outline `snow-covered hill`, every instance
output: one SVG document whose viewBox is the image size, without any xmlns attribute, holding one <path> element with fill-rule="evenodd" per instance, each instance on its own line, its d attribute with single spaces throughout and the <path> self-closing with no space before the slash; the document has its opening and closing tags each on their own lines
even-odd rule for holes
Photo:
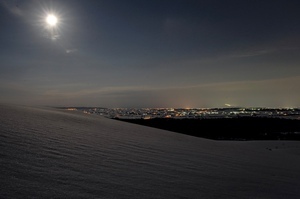
<svg viewBox="0 0 300 199">
<path fill-rule="evenodd" d="M 0 105 L 0 198 L 167 198 L 300 198 L 300 142 L 294 141 L 251 141 L 247 142 L 231 141 L 214 141 L 132 124 L 77 112 L 46 108 Z"/>
</svg>

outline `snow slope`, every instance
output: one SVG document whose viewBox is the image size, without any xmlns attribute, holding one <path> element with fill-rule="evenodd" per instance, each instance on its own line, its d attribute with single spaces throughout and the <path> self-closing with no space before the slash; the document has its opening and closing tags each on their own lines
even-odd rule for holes
<svg viewBox="0 0 300 199">
<path fill-rule="evenodd" d="M 72 111 L 68 111 L 46 108 L 0 105 L 0 198 L 300 198 L 300 142 L 292 141 L 251 141 L 247 142 L 231 141 L 214 141 L 151 128 Z"/>
</svg>

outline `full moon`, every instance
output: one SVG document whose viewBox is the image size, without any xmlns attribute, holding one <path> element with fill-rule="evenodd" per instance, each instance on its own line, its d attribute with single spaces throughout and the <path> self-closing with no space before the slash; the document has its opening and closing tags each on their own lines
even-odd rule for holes
<svg viewBox="0 0 300 199">
<path fill-rule="evenodd" d="M 48 15 L 46 19 L 46 23 L 51 26 L 55 26 L 56 25 L 58 20 L 57 17 L 51 14 L 52 15 Z"/>
</svg>

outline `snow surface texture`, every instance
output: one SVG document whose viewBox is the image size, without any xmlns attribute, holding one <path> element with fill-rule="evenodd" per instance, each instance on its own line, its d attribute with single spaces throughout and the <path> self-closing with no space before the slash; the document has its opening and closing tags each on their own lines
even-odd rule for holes
<svg viewBox="0 0 300 199">
<path fill-rule="evenodd" d="M 167 198 L 300 198 L 300 141 L 213 141 L 137 125 L 81 113 L 47 108 L 41 108 L 0 105 L 0 198 Z"/>
</svg>

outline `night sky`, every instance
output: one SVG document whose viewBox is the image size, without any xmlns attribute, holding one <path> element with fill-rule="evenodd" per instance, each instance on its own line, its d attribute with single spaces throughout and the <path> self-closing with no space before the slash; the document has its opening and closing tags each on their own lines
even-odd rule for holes
<svg viewBox="0 0 300 199">
<path fill-rule="evenodd" d="M 65 106 L 135 107 L 191 107 L 223 107 L 228 106 L 261 107 L 300 107 L 300 0 L 292 0 L 164 0 L 59 0 L 55 1 L 27 0 L 0 0 L 0 102 L 32 105 Z M 51 28 L 45 23 L 48 13 L 57 16 L 57 24 Z"/>
</svg>

